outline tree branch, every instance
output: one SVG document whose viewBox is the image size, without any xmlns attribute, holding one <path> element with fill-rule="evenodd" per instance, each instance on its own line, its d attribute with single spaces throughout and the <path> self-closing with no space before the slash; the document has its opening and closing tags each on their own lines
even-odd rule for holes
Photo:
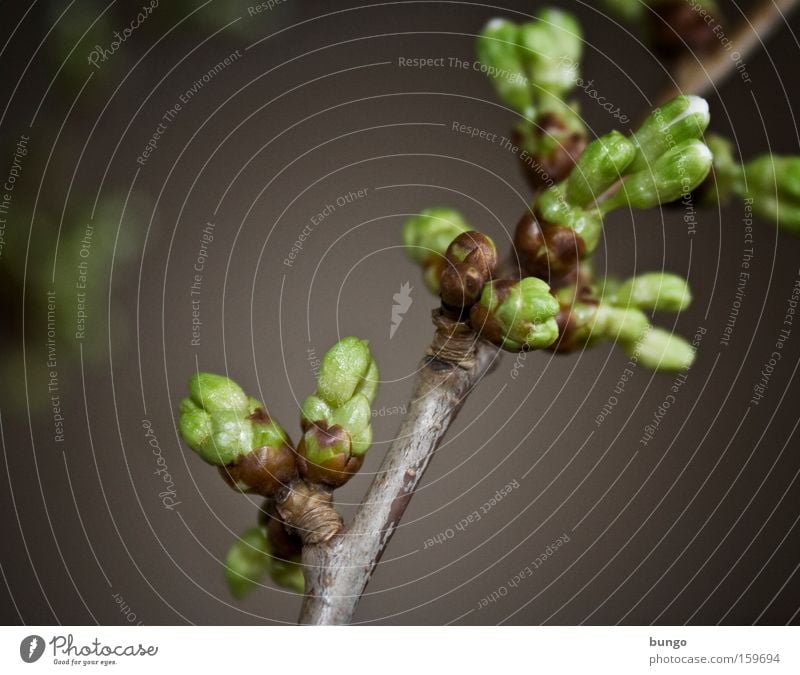
<svg viewBox="0 0 800 675">
<path fill-rule="evenodd" d="M 305 624 L 345 624 L 351 621 L 359 600 L 379 559 L 399 523 L 432 456 L 469 393 L 495 362 L 498 352 L 497 348 L 481 339 L 465 324 L 447 319 L 438 310 L 433 314 L 437 332 L 419 371 L 407 415 L 351 525 L 327 542 L 305 546 L 303 551 L 306 591 L 299 622 Z"/>
<path fill-rule="evenodd" d="M 763 0 L 748 18 L 743 19 L 731 38 L 732 49 L 727 49 L 720 45 L 712 54 L 705 58 L 691 53 L 683 57 L 672 70 L 672 82 L 660 96 L 657 103 L 659 105 L 680 94 L 692 94 L 703 96 L 708 94 L 720 86 L 724 80 L 736 70 L 738 64 L 745 61 L 755 50 L 763 44 L 778 26 L 780 21 L 798 5 L 799 0 Z M 741 60 L 732 59 L 731 55 L 734 51 L 740 54 Z"/>
</svg>

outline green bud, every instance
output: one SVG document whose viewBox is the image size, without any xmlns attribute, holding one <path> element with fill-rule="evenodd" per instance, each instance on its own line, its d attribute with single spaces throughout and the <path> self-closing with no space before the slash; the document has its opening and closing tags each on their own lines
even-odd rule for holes
<svg viewBox="0 0 800 675">
<path fill-rule="evenodd" d="M 298 559 L 294 560 L 285 560 L 277 559 L 272 560 L 270 574 L 274 582 L 279 585 L 301 594 L 305 592 L 305 586 L 303 566 Z"/>
<path fill-rule="evenodd" d="M 319 466 L 323 466 L 332 459 L 340 455 L 349 456 L 351 449 L 351 441 L 349 433 L 341 427 L 326 426 L 319 424 L 312 427 L 304 434 L 300 450 L 302 456 L 310 462 Z"/>
<path fill-rule="evenodd" d="M 363 462 L 363 456 L 371 441 L 371 429 L 369 425 L 352 434 L 340 425 L 330 425 L 320 422 L 309 427 L 304 433 L 298 448 L 300 472 L 308 481 L 325 484 L 331 487 L 339 487 L 347 482 L 360 468 Z M 354 436 L 358 444 L 357 453 L 354 449 L 353 443 Z"/>
<path fill-rule="evenodd" d="M 633 358 L 638 359 L 638 363 L 653 370 L 668 372 L 678 372 L 688 369 L 693 363 L 695 356 L 695 349 L 684 338 L 662 329 L 653 327 L 638 341 L 623 345 L 629 355 Z"/>
<path fill-rule="evenodd" d="M 444 264 L 444 255 L 449 245 L 458 235 L 471 229 L 461 214 L 454 209 L 446 207 L 426 208 L 416 216 L 409 218 L 404 224 L 402 233 L 404 246 L 409 257 L 423 267 L 423 277 L 428 288 L 435 294 L 439 294 L 439 280 Z"/>
<path fill-rule="evenodd" d="M 351 431 L 351 453 L 356 457 L 362 457 L 372 444 L 373 437 L 373 433 L 371 424 L 368 425 L 359 430 Z"/>
<path fill-rule="evenodd" d="M 646 315 L 638 309 L 632 308 L 622 308 L 600 303 L 596 308 L 589 325 L 589 338 L 592 343 L 598 340 L 618 341 L 624 344 L 633 343 L 641 339 L 650 330 L 650 323 Z"/>
<path fill-rule="evenodd" d="M 213 427 L 210 414 L 197 406 L 194 402 L 187 398 L 182 400 L 180 406 L 179 430 L 184 440 L 190 447 L 199 453 L 199 448 L 205 447 L 212 441 Z"/>
<path fill-rule="evenodd" d="M 790 231 L 800 232 L 800 157 L 788 156 L 764 155 L 744 164 L 744 177 L 740 191 L 746 199 L 752 199 L 752 210 L 762 217 Z"/>
<path fill-rule="evenodd" d="M 599 243 L 602 232 L 603 221 L 599 213 L 594 211 L 586 211 L 576 208 L 571 213 L 565 225 L 570 227 L 579 235 L 585 246 L 584 256 L 594 251 Z"/>
<path fill-rule="evenodd" d="M 197 373 L 191 377 L 189 384 L 190 397 L 196 405 L 210 413 L 221 411 L 229 411 L 243 413 L 248 409 L 249 399 L 239 385 L 227 377 L 210 373 Z"/>
<path fill-rule="evenodd" d="M 627 203 L 634 208 L 644 209 L 677 200 L 697 187 L 709 173 L 712 161 L 712 155 L 708 148 L 700 141 L 687 141 L 662 154 L 652 165 L 629 176 L 623 183 L 619 192 L 602 204 L 602 211 L 606 213 Z"/>
<path fill-rule="evenodd" d="M 708 103 L 702 98 L 695 96 L 678 96 L 662 106 L 654 110 L 638 130 L 633 134 L 632 140 L 636 148 L 636 155 L 628 168 L 629 172 L 640 171 L 647 169 L 670 149 L 692 140 L 700 139 L 708 125 L 710 118 Z"/>
<path fill-rule="evenodd" d="M 740 163 L 734 158 L 733 145 L 730 141 L 718 135 L 709 134 L 706 139 L 706 143 L 712 153 L 713 159 L 712 167 L 713 171 L 699 188 L 700 205 L 724 204 L 729 200 L 732 193 L 740 193 L 744 185 L 743 176 L 743 169 Z"/>
<path fill-rule="evenodd" d="M 206 461 L 214 465 L 223 466 L 236 460 L 240 455 L 248 453 L 256 447 L 253 442 L 253 424 L 247 419 L 248 411 L 248 403 L 247 398 L 242 391 L 243 408 L 231 410 L 220 409 L 219 405 L 222 397 L 215 398 L 209 395 L 210 388 L 204 389 L 206 402 L 210 402 L 218 409 L 212 414 L 195 403 L 196 379 L 203 379 L 211 374 L 202 373 L 193 377 L 190 387 L 193 394 L 192 398 L 182 400 L 180 408 L 179 430 L 186 443 Z M 218 376 L 212 378 L 226 379 Z"/>
<path fill-rule="evenodd" d="M 535 207 L 537 212 L 545 222 L 555 224 L 566 224 L 574 210 L 567 201 L 563 188 L 559 185 L 555 185 L 540 194 L 535 202 Z"/>
<path fill-rule="evenodd" d="M 555 317 L 559 310 L 559 303 L 550 293 L 550 289 L 546 282 L 534 277 L 527 277 L 518 281 L 504 280 L 491 282 L 485 285 L 479 302 L 473 305 L 470 315 L 471 326 L 486 339 L 509 351 L 519 351 L 523 349 L 544 349 L 558 338 L 558 328 Z"/>
<path fill-rule="evenodd" d="M 215 464 L 227 464 L 233 461 L 241 455 L 246 454 L 257 447 L 255 444 L 252 424 L 238 413 L 225 411 L 211 415 L 212 435 L 212 447 L 204 446 L 197 451 L 208 461 Z"/>
<path fill-rule="evenodd" d="M 317 394 L 331 407 L 339 407 L 348 401 L 355 393 L 357 389 L 369 372 L 372 360 L 367 341 L 354 337 L 345 337 L 334 345 L 325 355 L 321 364 L 317 387 Z"/>
<path fill-rule="evenodd" d="M 244 533 L 230 548 L 225 561 L 225 577 L 232 595 L 238 599 L 242 599 L 252 591 L 270 568 L 270 548 L 266 536 L 260 527 L 254 527 Z"/>
<path fill-rule="evenodd" d="M 613 131 L 589 144 L 578 160 L 569 177 L 567 184 L 567 198 L 570 203 L 577 206 L 585 206 L 594 201 L 608 189 L 622 178 L 624 172 L 633 159 L 637 149 L 627 138 L 617 131 Z"/>
<path fill-rule="evenodd" d="M 615 295 L 614 304 L 623 307 L 632 307 L 642 309 L 660 310 L 678 312 L 688 307 L 691 301 L 691 293 L 686 280 L 676 274 L 653 272 L 636 276 L 629 279 L 620 286 Z"/>
<path fill-rule="evenodd" d="M 520 27 L 519 40 L 528 76 L 534 88 L 539 87 L 561 96 L 574 87 L 577 78 L 582 49 L 582 32 L 579 24 L 571 14 L 557 9 L 544 9 L 537 13 L 537 20 L 524 24 Z"/>
<path fill-rule="evenodd" d="M 476 51 L 478 59 L 487 69 L 487 74 L 491 79 L 496 90 L 501 99 L 531 121 L 535 118 L 535 113 L 531 91 L 524 70 L 524 66 L 518 44 L 519 27 L 513 22 L 498 18 L 488 22 L 476 41 Z"/>
<path fill-rule="evenodd" d="M 752 198 L 752 208 L 754 213 L 767 222 L 776 224 L 781 228 L 796 234 L 800 234 L 800 206 L 795 205 L 775 198 L 760 195 Z"/>
<path fill-rule="evenodd" d="M 566 201 L 563 189 L 558 184 L 543 192 L 536 200 L 534 205 L 537 213 L 545 224 L 558 225 L 572 229 L 581 238 L 584 248 L 579 255 L 583 256 L 594 251 L 599 242 L 602 232 L 603 221 L 600 212 L 596 210 L 588 210 L 578 207 L 573 207 Z M 552 252 L 548 257 L 554 261 L 558 256 L 557 252 Z"/>
<path fill-rule="evenodd" d="M 639 23 L 644 19 L 647 11 L 647 4 L 642 0 L 604 0 L 604 4 L 607 8 L 609 12 L 622 20 L 629 23 Z"/>
<path fill-rule="evenodd" d="M 334 411 L 331 416 L 331 424 L 341 426 L 351 434 L 357 433 L 362 431 L 369 426 L 371 419 L 371 412 L 370 403 L 364 395 L 360 394 L 355 394 L 352 398 L 339 408 Z"/>
<path fill-rule="evenodd" d="M 268 416 L 261 402 L 246 395 L 236 383 L 225 377 L 208 373 L 198 373 L 191 378 L 189 383 L 190 397 L 183 400 L 180 405 L 179 430 L 185 442 L 207 462 L 220 467 L 232 465 L 259 448 L 271 448 L 284 454 L 289 453 L 290 442 L 284 430 Z M 281 458 L 285 471 L 290 471 L 291 462 Z M 250 476 L 248 483 L 251 487 L 257 483 L 256 476 Z"/>
<path fill-rule="evenodd" d="M 323 421 L 330 423 L 332 412 L 332 408 L 324 401 L 316 395 L 310 395 L 305 400 L 301 408 L 301 424 L 304 430 L 309 425 L 319 421 Z"/>
<path fill-rule="evenodd" d="M 362 394 L 371 405 L 376 398 L 379 384 L 379 372 L 375 359 L 371 357 L 369 366 L 366 373 L 359 383 L 356 388 L 356 394 Z"/>
<path fill-rule="evenodd" d="M 755 193 L 765 193 L 773 196 L 777 193 L 780 198 L 800 202 L 800 157 L 790 156 L 764 155 L 744 164 L 744 172 L 748 192 Z"/>
<path fill-rule="evenodd" d="M 646 333 L 650 326 L 647 316 L 638 309 L 617 307 L 609 302 L 583 301 L 578 290 L 575 286 L 561 289 L 558 294 L 561 312 L 559 318 L 561 333 L 558 343 L 553 346 L 556 351 L 567 353 L 590 347 L 601 341 L 619 342 L 624 345 L 639 340 Z"/>
<path fill-rule="evenodd" d="M 309 396 L 302 405 L 301 420 L 304 433 L 298 449 L 300 473 L 309 481 L 336 487 L 344 484 L 361 467 L 363 455 L 372 443 L 371 416 L 371 404 L 376 394 L 379 375 L 377 366 L 368 349 L 367 342 L 354 337 L 348 337 L 341 340 L 329 350 L 322 361 L 316 395 Z"/>
</svg>

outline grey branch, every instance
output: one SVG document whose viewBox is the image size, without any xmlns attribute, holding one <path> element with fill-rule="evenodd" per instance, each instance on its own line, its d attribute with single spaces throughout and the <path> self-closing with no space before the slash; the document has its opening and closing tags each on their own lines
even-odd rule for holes
<svg viewBox="0 0 800 675">
<path fill-rule="evenodd" d="M 763 0 L 742 22 L 731 37 L 733 48 L 729 50 L 721 46 L 713 53 L 706 58 L 691 53 L 684 57 L 676 64 L 673 70 L 671 84 L 658 100 L 661 104 L 677 95 L 684 94 L 706 95 L 717 89 L 736 69 L 740 62 L 730 57 L 733 51 L 740 53 L 742 63 L 758 48 L 762 46 L 779 24 L 798 4 L 799 0 Z"/>
<path fill-rule="evenodd" d="M 437 325 L 436 335 L 418 374 L 407 415 L 351 525 L 327 542 L 303 547 L 303 563 L 305 568 L 306 592 L 299 622 L 306 624 L 350 624 L 360 598 L 388 542 L 398 525 L 415 490 L 436 449 L 469 393 L 487 372 L 499 354 L 497 348 L 481 340 L 466 325 L 449 321 L 437 313 L 434 320 Z"/>
</svg>

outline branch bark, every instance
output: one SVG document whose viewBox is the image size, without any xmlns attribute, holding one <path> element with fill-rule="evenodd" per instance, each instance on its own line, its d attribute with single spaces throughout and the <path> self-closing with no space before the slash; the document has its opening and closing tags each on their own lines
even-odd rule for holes
<svg viewBox="0 0 800 675">
<path fill-rule="evenodd" d="M 418 374 L 407 415 L 351 525 L 326 542 L 303 546 L 306 591 L 299 622 L 305 624 L 350 624 L 360 598 L 385 548 L 398 525 L 435 451 L 468 395 L 496 360 L 499 349 L 480 339 L 467 325 L 447 319 L 438 310 L 434 315 L 436 334 Z"/>
<path fill-rule="evenodd" d="M 705 58 L 690 53 L 679 61 L 672 70 L 672 82 L 659 98 L 657 106 L 680 94 L 692 94 L 703 96 L 718 88 L 736 69 L 739 62 L 730 57 L 733 50 L 739 52 L 742 62 L 767 40 L 783 18 L 795 8 L 800 0 L 763 0 L 751 14 L 741 22 L 731 38 L 732 51 L 721 46 L 712 54 Z"/>
</svg>

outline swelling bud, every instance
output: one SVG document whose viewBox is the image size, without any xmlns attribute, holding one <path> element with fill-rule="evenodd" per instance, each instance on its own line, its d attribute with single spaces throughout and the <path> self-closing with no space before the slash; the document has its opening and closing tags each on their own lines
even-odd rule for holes
<svg viewBox="0 0 800 675">
<path fill-rule="evenodd" d="M 614 304 L 621 307 L 632 307 L 641 309 L 658 310 L 677 312 L 686 309 L 691 302 L 692 296 L 687 282 L 676 274 L 652 272 L 632 277 L 620 285 L 614 296 Z"/>
<path fill-rule="evenodd" d="M 566 198 L 570 204 L 583 207 L 591 203 L 622 178 L 625 171 L 632 161 L 637 149 L 627 138 L 617 131 L 613 131 L 588 145 L 576 163 L 567 181 Z"/>
<path fill-rule="evenodd" d="M 370 353 L 367 341 L 354 337 L 345 337 L 334 345 L 326 354 L 321 363 L 317 386 L 317 395 L 326 403 L 333 408 L 339 407 L 348 401 L 357 393 L 364 393 L 370 404 L 377 391 L 377 367 Z"/>
<path fill-rule="evenodd" d="M 235 598 L 241 599 L 248 595 L 259 583 L 271 566 L 270 548 L 265 535 L 260 527 L 254 527 L 244 533 L 232 546 L 229 550 L 225 561 L 225 576 L 229 590 Z"/>
<path fill-rule="evenodd" d="M 487 67 L 487 73 L 501 99 L 531 121 L 535 118 L 535 113 L 531 91 L 524 70 L 524 65 L 518 43 L 519 27 L 511 21 L 497 18 L 488 22 L 476 41 L 476 52 L 478 60 Z"/>
<path fill-rule="evenodd" d="M 571 14 L 557 9 L 544 9 L 537 13 L 537 20 L 524 24 L 520 27 L 519 40 L 528 76 L 535 88 L 541 88 L 559 96 L 563 95 L 574 87 L 577 78 L 582 49 L 582 32 L 579 24 Z"/>
<path fill-rule="evenodd" d="M 625 204 L 634 208 L 645 209 L 676 200 L 689 193 L 701 183 L 709 173 L 712 162 L 711 151 L 700 141 L 688 141 L 673 148 L 662 155 L 650 166 L 631 175 L 624 181 L 618 193 L 602 204 L 602 211 L 606 213 Z"/>
<path fill-rule="evenodd" d="M 445 306 L 461 311 L 470 307 L 477 301 L 484 285 L 492 278 L 497 262 L 496 248 L 491 238 L 476 231 L 470 231 L 461 234 L 450 243 L 445 256 L 446 266 L 442 274 L 440 295 Z"/>
<path fill-rule="evenodd" d="M 744 197 L 752 199 L 753 211 L 763 218 L 776 223 L 781 227 L 794 232 L 800 232 L 800 157 L 765 155 L 744 164 L 744 181 L 742 181 L 742 192 Z"/>
<path fill-rule="evenodd" d="M 707 101 L 697 96 L 678 96 L 660 107 L 654 109 L 639 129 L 633 134 L 632 141 L 636 148 L 636 154 L 629 167 L 629 171 L 640 171 L 646 169 L 669 150 L 686 142 L 701 138 L 710 121 L 710 114 Z"/>
<path fill-rule="evenodd" d="M 367 431 L 368 439 L 361 431 L 361 454 L 355 454 L 351 434 L 340 425 L 329 425 L 323 421 L 318 421 L 309 427 L 305 432 L 298 447 L 300 472 L 310 482 L 321 483 L 333 488 L 342 486 L 360 469 L 363 462 L 363 451 L 371 438 L 371 431 Z"/>
<path fill-rule="evenodd" d="M 639 341 L 622 345 L 628 354 L 642 365 L 653 370 L 665 372 L 679 372 L 687 369 L 693 364 L 695 356 L 695 349 L 684 338 L 659 328 L 652 327 Z"/>
<path fill-rule="evenodd" d="M 473 329 L 484 338 L 508 351 L 520 351 L 524 349 L 543 349 L 552 344 L 558 336 L 558 327 L 555 320 L 559 307 L 557 300 L 550 294 L 549 286 L 543 280 L 533 277 L 527 277 L 520 280 L 503 280 L 491 282 L 485 285 L 479 303 L 473 305 L 470 314 L 470 323 Z"/>
<path fill-rule="evenodd" d="M 449 244 L 461 233 L 471 229 L 460 213 L 454 209 L 444 207 L 426 208 L 418 215 L 408 219 L 404 224 L 402 234 L 405 249 L 410 258 L 422 266 L 425 283 L 432 292 L 438 294 L 440 277 L 445 265 L 443 257 Z"/>
<path fill-rule="evenodd" d="M 181 401 L 179 429 L 184 441 L 207 462 L 220 468 L 222 475 L 231 486 L 241 491 L 258 493 L 266 496 L 274 494 L 296 477 L 294 453 L 287 435 L 277 422 L 272 420 L 261 403 L 255 399 L 247 397 L 239 386 L 229 378 L 209 373 L 198 373 L 190 379 L 190 397 Z"/>
<path fill-rule="evenodd" d="M 305 400 L 301 409 L 301 423 L 304 433 L 298 448 L 300 473 L 309 481 L 335 487 L 343 485 L 360 469 L 365 454 L 372 442 L 371 405 L 377 392 L 378 370 L 366 342 L 354 337 L 348 337 L 340 341 L 329 350 L 323 359 L 316 392 Z"/>
</svg>

